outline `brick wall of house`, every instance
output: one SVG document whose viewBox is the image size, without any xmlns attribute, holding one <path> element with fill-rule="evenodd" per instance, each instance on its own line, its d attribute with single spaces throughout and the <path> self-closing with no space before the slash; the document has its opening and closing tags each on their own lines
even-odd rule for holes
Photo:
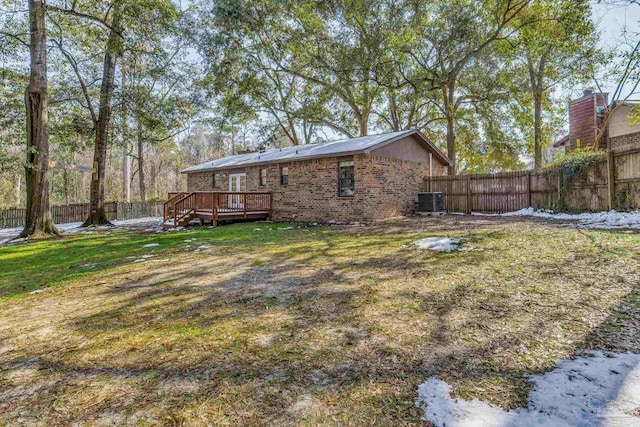
<svg viewBox="0 0 640 427">
<path fill-rule="evenodd" d="M 391 159 L 361 154 L 356 156 L 315 159 L 221 171 L 223 186 L 228 186 L 228 174 L 243 172 L 247 173 L 247 191 L 272 191 L 273 220 L 320 221 L 368 221 L 387 218 L 410 213 L 415 195 L 424 189 L 424 179 L 429 173 L 428 163 Z M 355 193 L 353 197 L 338 197 L 338 161 L 354 159 L 355 179 Z M 189 173 L 188 182 L 188 191 L 213 191 L 213 172 Z M 280 185 L 280 166 L 289 166 L 289 184 L 285 186 Z M 444 175 L 446 168 L 434 158 L 433 175 Z M 259 186 L 259 175 L 262 168 L 267 168 L 267 182 L 265 186 Z"/>
<path fill-rule="evenodd" d="M 191 173 L 187 175 L 187 187 L 188 191 L 228 191 L 228 172 L 215 172 L 220 173 L 221 177 L 219 186 L 214 186 L 214 172 L 199 172 L 197 173 Z M 239 172 L 244 172 L 244 170 L 240 170 Z"/>
<path fill-rule="evenodd" d="M 611 145 L 613 149 L 618 151 L 626 149 L 640 148 L 640 132 L 636 132 L 628 134 L 614 137 L 611 138 Z"/>
</svg>

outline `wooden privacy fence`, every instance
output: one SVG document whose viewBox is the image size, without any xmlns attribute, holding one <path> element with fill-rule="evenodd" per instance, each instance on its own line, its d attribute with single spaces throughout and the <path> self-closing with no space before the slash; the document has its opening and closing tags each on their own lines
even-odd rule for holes
<svg viewBox="0 0 640 427">
<path fill-rule="evenodd" d="M 106 202 L 105 207 L 106 215 L 109 220 L 123 220 L 147 217 L 162 217 L 163 213 L 163 201 L 141 201 L 137 202 Z M 78 204 L 55 206 L 51 206 L 51 211 L 54 222 L 58 224 L 76 222 L 83 222 L 88 217 L 90 206 L 87 202 L 83 204 Z M 25 208 L 10 208 L 6 209 L 0 209 L 0 228 L 20 227 L 24 226 Z"/>
<path fill-rule="evenodd" d="M 530 191 L 531 176 L 529 171 L 494 174 L 469 175 L 434 177 L 427 180 L 427 191 L 443 193 L 445 210 L 459 212 L 504 212 L 517 210 L 530 205 L 531 196 Z"/>
<path fill-rule="evenodd" d="M 640 209 L 640 148 L 610 153 L 608 159 L 600 160 L 587 168 L 570 182 L 562 183 L 560 174 L 539 173 L 534 171 L 522 171 L 502 173 L 433 177 L 425 180 L 425 191 L 443 192 L 444 206 L 447 211 L 466 212 L 502 213 L 530 207 L 538 209 L 554 209 L 578 211 L 599 211 L 611 209 L 625 210 Z"/>
</svg>

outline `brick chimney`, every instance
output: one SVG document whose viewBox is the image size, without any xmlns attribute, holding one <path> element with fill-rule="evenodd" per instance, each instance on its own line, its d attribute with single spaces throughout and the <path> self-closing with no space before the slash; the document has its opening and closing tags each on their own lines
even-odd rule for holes
<svg viewBox="0 0 640 427">
<path fill-rule="evenodd" d="M 569 111 L 570 127 L 569 138 L 565 150 L 570 151 L 578 147 L 584 148 L 592 146 L 596 143 L 595 139 L 602 119 L 601 111 L 608 105 L 608 93 L 595 93 L 590 89 L 585 89 L 581 98 L 569 102 Z"/>
</svg>

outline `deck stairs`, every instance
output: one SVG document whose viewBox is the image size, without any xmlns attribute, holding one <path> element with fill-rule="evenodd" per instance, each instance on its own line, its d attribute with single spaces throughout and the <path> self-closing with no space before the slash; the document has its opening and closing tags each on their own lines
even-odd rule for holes
<svg viewBox="0 0 640 427">
<path fill-rule="evenodd" d="M 271 192 L 230 192 L 208 191 L 189 192 L 169 193 L 168 201 L 164 203 L 163 228 L 186 227 L 192 220 L 211 221 L 214 225 L 221 220 L 227 221 L 244 219 L 249 220 L 268 219 L 271 215 Z"/>
</svg>

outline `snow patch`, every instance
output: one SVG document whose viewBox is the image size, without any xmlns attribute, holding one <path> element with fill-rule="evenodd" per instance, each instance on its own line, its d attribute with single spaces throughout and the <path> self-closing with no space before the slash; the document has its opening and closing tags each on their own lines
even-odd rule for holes
<svg viewBox="0 0 640 427">
<path fill-rule="evenodd" d="M 114 226 L 125 228 L 136 228 L 145 227 L 145 231 L 151 230 L 149 226 L 156 227 L 157 230 L 162 224 L 162 219 L 157 217 L 146 217 L 144 218 L 140 218 L 125 220 L 117 220 L 111 221 Z M 89 233 L 98 230 L 111 230 L 114 228 L 110 226 L 88 227 L 86 228 L 82 227 L 83 222 L 74 222 L 72 223 L 55 224 L 58 230 L 64 233 Z M 23 227 L 16 227 L 14 228 L 0 228 L 0 245 L 8 243 L 17 243 L 25 241 L 26 239 L 14 240 L 20 233 L 23 229 Z"/>
<path fill-rule="evenodd" d="M 530 207 L 516 211 L 499 214 L 495 214 L 473 213 L 472 215 L 479 216 L 495 216 L 510 217 L 529 216 L 548 219 L 567 221 L 575 221 L 577 226 L 583 228 L 606 229 L 622 229 L 627 228 L 636 229 L 640 229 L 640 210 L 629 212 L 607 211 L 592 213 L 591 212 L 576 214 L 557 213 L 546 210 L 536 210 Z"/>
<path fill-rule="evenodd" d="M 413 243 L 417 248 L 422 249 L 427 249 L 436 251 L 441 252 L 449 252 L 456 251 L 459 247 L 461 240 L 458 238 L 434 237 L 430 237 L 432 238 L 427 238 L 416 241 Z"/>
<path fill-rule="evenodd" d="M 210 249 L 215 247 L 214 245 L 204 244 L 197 247 L 194 252 L 201 252 L 199 251 Z"/>
<path fill-rule="evenodd" d="M 150 258 L 154 257 L 157 255 L 148 254 L 146 255 L 142 255 L 140 258 L 136 259 L 133 261 L 134 263 L 143 262 L 149 259 Z"/>
<path fill-rule="evenodd" d="M 141 247 L 145 248 L 156 247 L 161 245 L 158 243 L 147 243 L 149 244 L 145 244 Z"/>
<path fill-rule="evenodd" d="M 579 426 L 583 427 L 608 426 L 640 426 L 640 419 L 630 414 L 640 406 L 640 354 L 625 353 L 617 354 L 606 354 L 602 352 L 589 352 L 587 356 L 571 360 L 561 360 L 553 371 L 532 377 L 533 388 L 529 395 L 527 408 L 520 408 L 508 411 L 476 399 L 470 400 L 454 399 L 450 396 L 451 388 L 446 382 L 436 378 L 431 378 L 418 387 L 418 397 L 414 403 L 424 411 L 423 420 L 432 422 L 437 426 L 460 427 L 494 427 Z"/>
</svg>

